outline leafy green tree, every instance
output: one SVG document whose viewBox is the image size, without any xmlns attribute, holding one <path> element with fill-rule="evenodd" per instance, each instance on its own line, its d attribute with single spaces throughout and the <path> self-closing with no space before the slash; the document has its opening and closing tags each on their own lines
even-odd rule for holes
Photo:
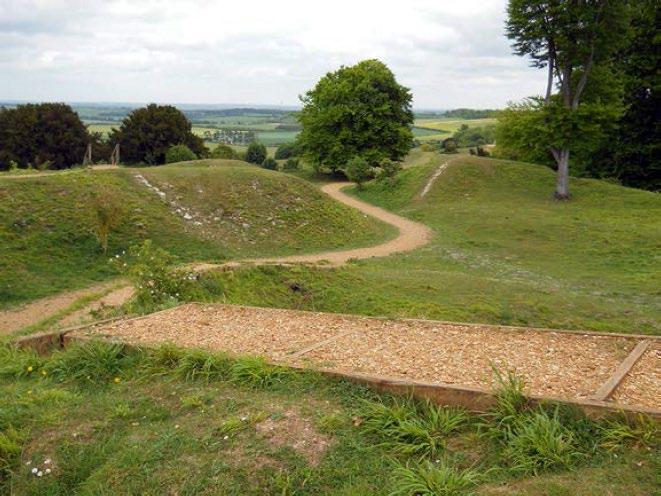
<svg viewBox="0 0 661 496">
<path fill-rule="evenodd" d="M 23 104 L 11 109 L 0 108 L 0 170 L 8 170 L 12 161 L 22 168 L 26 168 L 30 165 L 37 167 L 47 164 L 49 168 L 62 169 L 81 163 L 87 146 L 91 138 L 77 113 L 68 105 L 61 103 Z"/>
<path fill-rule="evenodd" d="M 221 159 L 236 159 L 237 157 L 233 149 L 228 145 L 220 143 L 211 151 L 210 158 Z"/>
<path fill-rule="evenodd" d="M 514 53 L 521 56 L 529 56 L 533 67 L 546 68 L 548 73 L 546 94 L 542 104 L 550 109 L 545 114 L 545 118 L 554 120 L 548 126 L 560 132 L 549 141 L 549 150 L 557 165 L 557 176 L 555 198 L 567 200 L 570 196 L 568 180 L 570 150 L 575 142 L 582 139 L 580 127 L 585 124 L 577 116 L 588 80 L 595 66 L 608 65 L 627 38 L 628 22 L 628 0 L 510 0 L 508 6 L 507 35 L 513 42 Z M 553 98 L 553 89 L 557 86 L 559 90 L 557 97 Z"/>
<path fill-rule="evenodd" d="M 572 163 L 571 172 L 576 175 L 584 175 L 585 168 L 591 161 L 595 152 L 609 139 L 616 125 L 621 109 L 619 105 L 596 102 L 583 104 L 570 113 L 565 112 L 561 105 L 548 105 L 540 98 L 530 98 L 521 103 L 511 105 L 499 114 L 495 136 L 496 140 L 496 156 L 526 162 L 545 164 L 552 167 L 557 164 L 551 150 L 553 146 L 565 146 L 574 156 Z"/>
<path fill-rule="evenodd" d="M 379 60 L 367 60 L 350 67 L 344 67 L 323 77 L 315 86 L 302 97 L 303 107 L 298 116 L 303 128 L 298 138 L 304 155 L 317 170 L 336 171 L 358 154 L 371 165 L 376 166 L 383 159 L 401 160 L 412 147 L 413 139 L 410 127 L 413 121 L 411 106 L 412 97 L 409 89 L 398 84 L 392 72 Z"/>
<path fill-rule="evenodd" d="M 157 165 L 165 163 L 167 149 L 175 145 L 182 144 L 187 146 L 194 154 L 200 157 L 206 156 L 207 150 L 202 139 L 192 133 L 192 126 L 184 114 L 173 106 L 151 104 L 147 106 L 133 111 L 124 119 L 119 129 L 113 129 L 110 138 L 110 143 L 120 145 L 122 160 L 128 163 L 145 163 L 153 165 Z"/>
<path fill-rule="evenodd" d="M 278 166 L 277 162 L 274 158 L 268 157 L 262 162 L 261 166 L 265 169 L 272 170 L 277 170 L 277 166 Z"/>
<path fill-rule="evenodd" d="M 374 175 L 373 169 L 367 160 L 359 155 L 356 155 L 349 160 L 345 166 L 344 171 L 349 180 L 357 184 L 358 189 L 362 189 L 364 182 L 372 178 Z"/>
<path fill-rule="evenodd" d="M 459 147 L 471 147 L 494 143 L 495 137 L 495 125 L 490 125 L 471 127 L 465 124 L 463 124 L 458 131 L 454 133 L 453 137 L 456 141 Z"/>
<path fill-rule="evenodd" d="M 247 162 L 253 163 L 259 165 L 263 163 L 267 156 L 267 152 L 266 148 L 262 143 L 255 141 L 250 143 L 247 149 L 245 158 Z"/>
<path fill-rule="evenodd" d="M 165 160 L 166 164 L 186 161 L 197 160 L 197 155 L 185 145 L 179 144 L 171 147 L 166 151 Z"/>
<path fill-rule="evenodd" d="M 617 67 L 622 70 L 624 81 L 624 104 L 626 109 L 619 122 L 619 128 L 612 136 L 612 148 L 606 148 L 599 161 L 595 161 L 594 168 L 599 174 L 616 177 L 622 184 L 654 190 L 661 190 L 661 122 L 659 118 L 661 81 L 661 39 L 659 35 L 661 22 L 661 10 L 658 0 L 638 0 L 634 5 L 631 42 L 617 57 Z M 603 164 L 607 164 L 608 170 L 602 170 Z"/>
</svg>

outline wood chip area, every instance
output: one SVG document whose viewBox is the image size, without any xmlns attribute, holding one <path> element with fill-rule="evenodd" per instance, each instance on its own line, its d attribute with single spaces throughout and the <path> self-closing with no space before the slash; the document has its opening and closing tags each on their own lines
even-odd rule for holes
<svg viewBox="0 0 661 496">
<path fill-rule="evenodd" d="M 483 325 L 468 325 L 416 320 L 392 320 L 335 314 L 227 305 L 198 305 L 190 304 L 139 319 L 114 322 L 76 333 L 105 336 L 135 344 L 175 343 L 181 346 L 224 350 L 231 353 L 262 355 L 270 359 L 287 363 L 431 383 L 441 383 L 490 389 L 493 383 L 492 365 L 501 370 L 512 370 L 525 379 L 528 394 L 574 399 L 589 398 L 607 380 L 636 345 L 637 340 L 632 338 Z M 659 358 L 661 352 L 655 343 L 617 390 L 617 403 L 661 409 Z"/>
<path fill-rule="evenodd" d="M 642 406 L 654 409 L 661 409 L 661 345 L 657 344 L 651 346 L 641 358 L 637 362 L 615 391 L 613 395 L 613 401 L 617 403 Z"/>
</svg>

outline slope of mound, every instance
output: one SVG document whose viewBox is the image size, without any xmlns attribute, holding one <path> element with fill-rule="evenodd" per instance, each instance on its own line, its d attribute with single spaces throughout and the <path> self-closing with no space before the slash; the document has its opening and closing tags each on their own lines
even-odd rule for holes
<svg viewBox="0 0 661 496">
<path fill-rule="evenodd" d="M 312 301 L 316 310 L 516 325 L 647 333 L 661 333 L 661 310 L 658 287 L 661 276 L 658 263 L 659 241 L 661 234 L 661 198 L 655 194 L 594 180 L 572 179 L 573 200 L 565 203 L 553 201 L 554 171 L 540 166 L 473 157 L 454 156 L 423 197 L 420 193 L 448 157 L 438 156 L 435 163 L 415 165 L 405 169 L 393 184 L 369 183 L 362 192 L 352 192 L 363 199 L 427 225 L 435 231 L 432 243 L 410 253 L 366 261 L 327 273 L 314 271 L 291 273 L 284 270 L 276 276 L 253 272 L 243 281 L 235 277 L 226 302 L 306 308 L 307 301 Z M 288 293 L 283 283 L 294 278 L 307 289 L 306 300 Z M 269 293 L 269 301 L 260 296 L 252 284 Z M 355 294 L 370 295 L 356 299 Z"/>
<path fill-rule="evenodd" d="M 149 239 L 178 256 L 181 261 L 219 261 L 230 258 L 281 255 L 371 244 L 392 234 L 390 228 L 331 200 L 305 181 L 282 174 L 253 167 L 240 162 L 214 160 L 159 167 L 94 171 L 7 180 L 0 179 L 0 245 L 3 253 L 0 262 L 0 306 L 5 307 L 70 288 L 80 287 L 113 275 L 113 268 L 106 260 L 138 240 Z M 110 235 L 108 254 L 102 253 L 94 233 L 95 199 L 100 195 L 121 212 L 120 221 Z"/>
</svg>

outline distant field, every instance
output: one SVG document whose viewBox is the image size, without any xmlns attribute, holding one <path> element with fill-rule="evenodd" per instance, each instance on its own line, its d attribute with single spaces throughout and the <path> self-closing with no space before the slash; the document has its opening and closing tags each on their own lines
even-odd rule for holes
<svg viewBox="0 0 661 496">
<path fill-rule="evenodd" d="M 416 119 L 414 123 L 414 134 L 418 140 L 442 140 L 452 135 L 463 125 L 467 125 L 470 127 L 477 127 L 496 123 L 496 119 L 492 118 L 486 118 L 482 119 Z"/>
</svg>

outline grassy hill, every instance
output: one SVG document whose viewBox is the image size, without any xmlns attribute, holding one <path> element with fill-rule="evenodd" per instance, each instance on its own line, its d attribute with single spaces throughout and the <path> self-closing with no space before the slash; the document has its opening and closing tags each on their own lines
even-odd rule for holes
<svg viewBox="0 0 661 496">
<path fill-rule="evenodd" d="M 84 286 L 115 274 L 107 259 L 137 241 L 148 239 L 177 255 L 181 261 L 207 261 L 308 252 L 351 246 L 368 245 L 394 233 L 388 228 L 328 198 L 308 182 L 283 174 L 265 170 L 237 161 L 208 160 L 159 167 L 61 173 L 42 177 L 0 178 L 0 245 L 3 249 L 0 261 L 0 307 L 5 307 L 66 289 Z M 94 195 L 104 192 L 122 212 L 120 223 L 110 236 L 108 255 L 103 253 L 94 234 Z"/>
<path fill-rule="evenodd" d="M 661 311 L 658 283 L 660 276 L 658 255 L 661 236 L 661 198 L 656 194 L 622 187 L 597 180 L 572 179 L 573 201 L 561 204 L 552 199 L 554 172 L 542 166 L 472 157 L 457 157 L 422 199 L 419 194 L 444 157 L 439 156 L 433 161 L 418 159 L 401 173 L 395 185 L 369 184 L 357 196 L 433 227 L 436 236 L 430 245 L 411 253 L 381 259 L 361 261 L 333 271 L 306 269 L 259 269 L 246 271 L 244 279 L 235 277 L 228 291 L 231 301 L 263 305 L 286 306 L 377 315 L 418 317 L 450 320 L 625 332 L 661 333 Z M 308 291 L 304 296 L 290 293 L 283 281 L 297 280 Z"/>
</svg>

